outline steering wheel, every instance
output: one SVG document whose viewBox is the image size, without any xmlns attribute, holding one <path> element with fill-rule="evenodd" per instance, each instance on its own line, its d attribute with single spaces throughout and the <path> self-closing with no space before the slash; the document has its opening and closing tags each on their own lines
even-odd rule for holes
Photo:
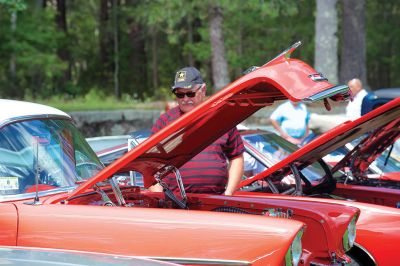
<svg viewBox="0 0 400 266">
<path fill-rule="evenodd" d="M 291 179 L 290 181 L 294 180 L 294 187 L 292 186 L 289 188 L 285 190 L 281 191 L 274 183 L 270 178 L 268 178 L 264 181 L 263 179 L 261 182 L 257 181 L 253 182 L 249 188 L 245 191 L 256 192 L 261 191 L 259 192 L 265 191 L 265 187 L 264 184 L 267 183 L 269 188 L 273 194 L 292 195 L 296 195 L 298 196 L 303 195 L 303 190 L 300 171 L 294 165 L 290 165 L 291 173 L 288 173 L 285 178 Z M 290 182 L 288 185 L 292 185 Z M 285 183 L 283 182 L 281 181 L 281 183 Z"/>
</svg>

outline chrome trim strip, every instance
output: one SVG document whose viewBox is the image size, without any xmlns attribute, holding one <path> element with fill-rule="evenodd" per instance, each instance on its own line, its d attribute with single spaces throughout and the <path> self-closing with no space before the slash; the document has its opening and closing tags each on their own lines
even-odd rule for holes
<svg viewBox="0 0 400 266">
<path fill-rule="evenodd" d="M 158 257 L 146 256 L 145 258 L 162 261 L 175 263 L 180 264 L 202 265 L 204 264 L 209 265 L 217 265 L 238 266 L 246 266 L 251 265 L 253 264 L 247 261 L 235 260 L 214 259 L 192 258 L 167 257 Z"/>
<path fill-rule="evenodd" d="M 103 157 L 111 154 L 116 153 L 120 151 L 128 150 L 128 148 L 129 147 L 125 146 L 123 147 L 109 151 L 108 151 L 101 153 L 97 154 L 97 155 L 99 159 Z"/>
<path fill-rule="evenodd" d="M 14 200 L 18 200 L 31 199 L 35 198 L 36 192 L 30 192 L 32 193 L 27 193 L 12 195 L 0 195 L 0 202 L 5 201 Z M 75 189 L 77 187 L 75 186 L 69 186 L 71 187 L 67 187 L 57 188 L 53 189 L 44 191 L 39 191 L 38 194 L 39 198 L 45 196 L 53 195 L 61 193 L 69 192 Z"/>
<path fill-rule="evenodd" d="M 303 99 L 302 101 L 305 102 L 313 102 L 317 101 L 333 96 L 337 94 L 343 93 L 347 93 L 349 89 L 350 88 L 346 85 L 339 85 L 330 88 L 318 93 L 311 96 Z"/>
<path fill-rule="evenodd" d="M 365 248 L 359 244 L 355 242 L 353 247 L 355 246 L 360 249 L 367 254 L 369 258 L 373 261 L 374 265 L 378 265 L 375 259 L 369 251 Z"/>
<path fill-rule="evenodd" d="M 72 118 L 67 116 L 59 115 L 51 114 L 53 115 L 43 114 L 41 115 L 36 115 L 22 116 L 16 117 L 2 121 L 0 124 L 0 129 L 6 125 L 17 122 L 22 121 L 28 120 L 43 119 L 50 119 L 54 118 L 55 119 L 72 120 Z"/>
</svg>

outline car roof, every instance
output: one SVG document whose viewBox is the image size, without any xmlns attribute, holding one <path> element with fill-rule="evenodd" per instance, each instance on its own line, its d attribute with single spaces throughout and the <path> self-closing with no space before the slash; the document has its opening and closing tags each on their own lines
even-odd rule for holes
<svg viewBox="0 0 400 266">
<path fill-rule="evenodd" d="M 0 99 L 0 127 L 9 122 L 16 121 L 14 120 L 24 119 L 32 117 L 45 116 L 58 116 L 68 118 L 72 118 L 68 114 L 62 111 L 52 107 L 30 102 L 20 101 L 16 100 Z"/>
<path fill-rule="evenodd" d="M 400 88 L 384 88 L 376 90 L 373 92 L 377 97 L 382 98 L 386 98 L 393 99 L 399 97 L 400 97 Z"/>
</svg>

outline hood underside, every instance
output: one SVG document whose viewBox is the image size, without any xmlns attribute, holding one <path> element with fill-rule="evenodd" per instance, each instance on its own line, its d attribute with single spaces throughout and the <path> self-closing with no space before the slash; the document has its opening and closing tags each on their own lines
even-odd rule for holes
<svg viewBox="0 0 400 266">
<path fill-rule="evenodd" d="M 190 112 L 184 115 L 149 138 L 107 167 L 98 174 L 77 188 L 70 196 L 71 197 L 78 194 L 118 172 L 137 171 L 143 174 L 144 187 L 148 187 L 156 183 L 156 178 L 162 178 L 172 171 L 181 166 L 221 136 L 261 108 L 272 105 L 275 101 L 287 99 L 294 101 L 314 101 L 324 99 L 327 103 L 327 98 L 334 100 L 347 100 L 350 94 L 347 86 L 335 86 L 330 83 L 311 67 L 300 60 L 292 59 L 288 56 L 298 46 L 293 46 L 277 57 L 263 66 L 257 68 L 241 77 L 205 101 Z"/>
</svg>

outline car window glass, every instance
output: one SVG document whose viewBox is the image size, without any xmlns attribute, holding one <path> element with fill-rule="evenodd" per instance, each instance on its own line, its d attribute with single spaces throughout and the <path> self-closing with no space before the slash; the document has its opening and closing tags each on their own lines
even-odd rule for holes
<svg viewBox="0 0 400 266">
<path fill-rule="evenodd" d="M 286 140 L 279 136 L 274 133 L 256 133 L 254 134 L 243 135 L 243 139 L 250 144 L 265 156 L 272 163 L 269 167 L 278 162 L 284 159 L 292 153 L 298 149 L 298 146 Z M 321 180 L 325 176 L 325 172 L 318 162 L 316 162 L 301 170 L 301 173 L 309 180 L 315 182 Z"/>
<path fill-rule="evenodd" d="M 53 188 L 74 186 L 76 181 L 83 179 L 90 178 L 104 167 L 81 135 L 69 120 L 62 120 L 44 119 L 42 120 L 31 120 L 9 124 L 0 130 L 0 195 L 10 195 L 34 192 L 36 190 L 35 179 L 38 178 L 38 190 L 48 190 Z"/>
</svg>

